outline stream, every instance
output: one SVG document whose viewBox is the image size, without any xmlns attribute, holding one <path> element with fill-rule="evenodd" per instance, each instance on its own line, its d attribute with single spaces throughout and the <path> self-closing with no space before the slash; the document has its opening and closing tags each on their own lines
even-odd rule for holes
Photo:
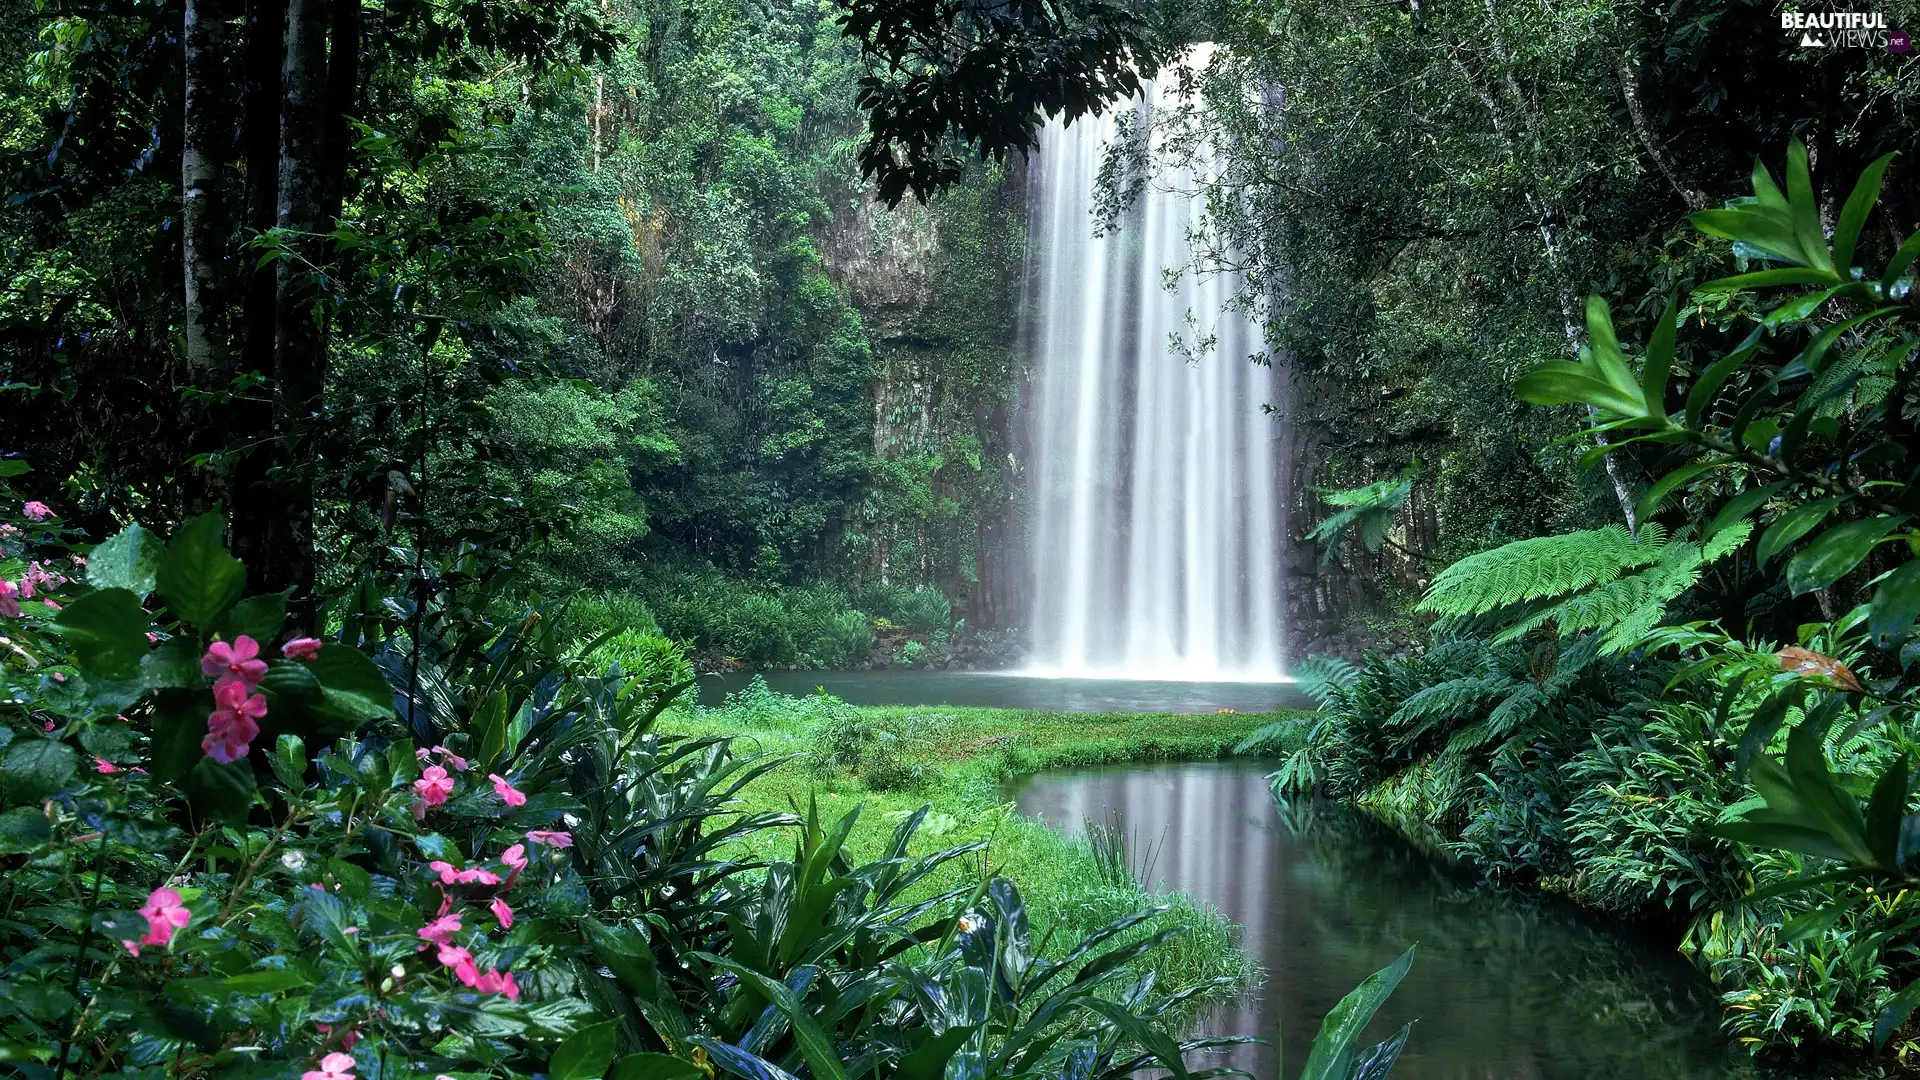
<svg viewBox="0 0 1920 1080">
<path fill-rule="evenodd" d="M 1724 1080 L 1751 1075 L 1751 1067 L 1717 1033 L 1718 1004 L 1704 980 L 1680 956 L 1554 903 L 1502 890 L 1473 887 L 1364 816 L 1321 802 L 1275 802 L 1259 761 L 1118 766 L 1043 774 L 1015 783 L 1011 793 L 1022 811 L 1075 835 L 1089 822 L 1118 822 L 1128 837 L 1135 876 L 1150 887 L 1181 891 L 1215 906 L 1243 928 L 1243 946 L 1266 972 L 1264 984 L 1203 1024 L 1215 1034 L 1283 1035 L 1288 1076 L 1298 1072 L 1322 1017 L 1348 991 L 1411 944 L 1420 947 L 1412 971 L 1369 1028 L 1363 1045 L 1385 1037 L 1410 1019 L 1415 1027 L 1392 1080 Z M 1207 1064 L 1230 1063 L 1266 1080 L 1279 1074 L 1272 1046 L 1248 1046 Z"/>
</svg>

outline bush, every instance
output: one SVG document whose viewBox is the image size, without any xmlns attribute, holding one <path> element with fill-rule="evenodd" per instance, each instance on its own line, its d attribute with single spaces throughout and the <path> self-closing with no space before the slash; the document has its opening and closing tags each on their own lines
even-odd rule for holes
<svg viewBox="0 0 1920 1080">
<path fill-rule="evenodd" d="M 663 635 L 636 630 L 625 630 L 606 641 L 593 652 L 591 660 L 595 667 L 603 670 L 617 665 L 619 673 L 632 679 L 643 694 L 664 699 L 670 706 L 697 699 L 697 691 L 687 684 L 696 679 L 692 665 L 678 645 Z"/>
<path fill-rule="evenodd" d="M 404 702 L 419 741 L 399 725 L 382 670 L 350 642 L 297 638 L 280 645 L 285 595 L 244 597 L 244 569 L 219 546 L 220 522 L 208 516 L 183 526 L 167 544 L 135 527 L 89 552 L 84 584 L 47 561 L 72 539 L 39 521 L 0 534 L 9 652 L 0 655 L 0 853 L 9 859 L 0 1018 L 11 1059 L 27 1077 L 74 1075 L 267 1076 L 385 1077 L 397 1067 L 424 1075 L 587 1076 L 708 1075 L 927 1076 L 969 1066 L 985 1075 L 1119 1076 L 1146 1065 L 1180 1071 L 1182 1056 L 1233 1040 L 1175 1040 L 1180 1000 L 1129 974 L 1173 934 L 1126 940 L 1132 919 L 1099 929 L 1060 963 L 1038 958 L 1018 888 L 998 877 L 935 894 L 928 876 L 982 850 L 982 843 L 908 857 L 927 808 L 903 820 L 877 861 L 857 865 L 843 846 L 858 817 L 740 813 L 730 794 L 780 762 L 738 754 L 729 738 L 676 739 L 653 726 L 666 703 L 623 678 L 581 674 L 534 635 L 505 632 L 474 653 L 435 640 L 419 700 Z M 830 697 L 779 700 L 759 682 L 728 701 L 731 709 L 844 710 Z M 792 831 L 792 858 L 751 862 L 726 858 L 766 830 Z M 1405 970 L 1410 954 L 1343 1005 L 1363 1022 Z"/>
</svg>

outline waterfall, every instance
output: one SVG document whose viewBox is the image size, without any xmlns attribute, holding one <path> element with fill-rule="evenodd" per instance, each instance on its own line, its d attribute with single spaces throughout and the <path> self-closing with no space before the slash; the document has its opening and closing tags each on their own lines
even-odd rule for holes
<svg viewBox="0 0 1920 1080">
<path fill-rule="evenodd" d="M 1239 283 L 1227 274 L 1181 274 L 1169 290 L 1163 272 L 1189 266 L 1188 231 L 1200 212 L 1192 171 L 1160 171 L 1117 230 L 1096 237 L 1092 212 L 1096 173 L 1117 125 L 1110 115 L 1045 128 L 1031 179 L 1029 237 L 1033 299 L 1026 335 L 1035 371 L 1032 655 L 1034 672 L 1069 676 L 1180 679 L 1272 679 L 1281 677 L 1281 553 L 1284 541 L 1279 461 L 1280 425 L 1262 406 L 1278 401 L 1271 369 L 1246 359 L 1262 345 L 1255 318 L 1228 305 Z M 1169 345 L 1174 334 L 1189 342 L 1212 336 L 1213 347 L 1189 359 Z M 1162 82 L 1143 107 L 1173 90 Z"/>
</svg>

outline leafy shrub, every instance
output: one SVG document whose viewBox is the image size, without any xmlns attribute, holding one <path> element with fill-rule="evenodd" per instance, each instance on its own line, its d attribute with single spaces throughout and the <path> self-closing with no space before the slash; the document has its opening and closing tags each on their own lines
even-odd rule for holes
<svg viewBox="0 0 1920 1080">
<path fill-rule="evenodd" d="M 640 692 L 650 697 L 663 697 L 671 707 L 697 695 L 690 685 L 696 678 L 692 665 L 678 645 L 663 635 L 630 629 L 619 632 L 594 650 L 591 656 L 592 663 L 601 670 L 617 665 L 621 674 L 631 677 Z"/>
<path fill-rule="evenodd" d="M 898 585 L 886 586 L 875 584 L 861 588 L 856 595 L 858 604 L 873 617 L 886 620 L 888 624 L 903 627 L 918 633 L 930 635 L 953 627 L 950 603 L 940 590 L 928 586 L 912 587 Z"/>
<path fill-rule="evenodd" d="M 1057 962 L 1037 957 L 1019 891 L 1002 878 L 934 893 L 928 875 L 980 852 L 978 844 L 908 857 L 926 808 L 902 821 L 879 861 L 856 865 L 843 848 L 857 818 L 738 812 L 730 794 L 781 762 L 736 754 L 730 738 L 673 738 L 654 729 L 667 697 L 569 666 L 548 636 L 505 633 L 474 654 L 441 640 L 409 685 L 408 715 L 443 741 L 416 744 L 396 725 L 390 686 L 375 663 L 347 641 L 294 637 L 267 659 L 257 643 L 280 639 L 286 595 L 244 597 L 244 569 L 221 549 L 216 518 L 187 523 L 167 543 L 135 527 L 88 552 L 84 583 L 37 561 L 71 540 L 41 520 L 0 531 L 9 643 L 0 713 L 0 853 L 9 859 L 0 1021 L 11 1061 L 31 1078 L 89 1074 L 266 1075 L 386 1076 L 398 1061 L 424 1073 L 569 1077 L 718 1074 L 910 1077 L 961 1071 L 1043 1077 L 1125 1074 L 1149 1065 L 1179 1072 L 1182 1055 L 1237 1040 L 1174 1040 L 1180 1000 L 1127 973 L 1179 934 L 1179 927 L 1128 940 L 1141 916 L 1102 928 Z M 760 830 L 792 830 L 793 857 L 766 865 L 717 857 Z M 1410 953 L 1342 1005 L 1364 1022 L 1404 973 Z M 1356 1052 L 1344 1028 L 1322 1039 L 1315 1053 L 1338 1063 Z M 731 706 L 751 708 L 768 696 L 763 682 Z M 1405 1031 L 1373 1058 L 1395 1056 Z"/>
<path fill-rule="evenodd" d="M 732 580 L 710 569 L 704 572 L 661 572 L 647 582 L 644 591 L 664 633 L 692 650 L 732 658 L 760 668 L 833 668 L 850 666 L 867 656 L 873 640 L 867 617 L 853 607 L 843 591 L 828 585 L 801 587 L 759 586 Z"/>
</svg>

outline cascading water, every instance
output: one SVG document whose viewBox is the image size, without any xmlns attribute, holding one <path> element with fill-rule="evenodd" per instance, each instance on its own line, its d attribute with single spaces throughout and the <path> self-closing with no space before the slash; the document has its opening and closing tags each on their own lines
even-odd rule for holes
<svg viewBox="0 0 1920 1080">
<path fill-rule="evenodd" d="M 1279 464 L 1280 426 L 1262 407 L 1277 401 L 1271 369 L 1246 359 L 1261 343 L 1252 316 L 1228 305 L 1239 283 L 1227 274 L 1182 274 L 1169 290 L 1162 271 L 1190 265 L 1189 230 L 1200 213 L 1192 171 L 1158 174 L 1118 229 L 1096 237 L 1092 197 L 1103 150 L 1117 132 L 1111 115 L 1045 127 L 1032 176 L 1029 240 L 1037 291 L 1029 337 L 1036 371 L 1033 649 L 1032 671 L 1065 676 L 1216 680 L 1282 678 L 1280 554 L 1284 539 Z M 1214 347 L 1190 360 L 1169 345 L 1174 334 L 1190 342 L 1212 336 Z M 1143 106 L 1174 91 L 1162 81 Z"/>
</svg>

